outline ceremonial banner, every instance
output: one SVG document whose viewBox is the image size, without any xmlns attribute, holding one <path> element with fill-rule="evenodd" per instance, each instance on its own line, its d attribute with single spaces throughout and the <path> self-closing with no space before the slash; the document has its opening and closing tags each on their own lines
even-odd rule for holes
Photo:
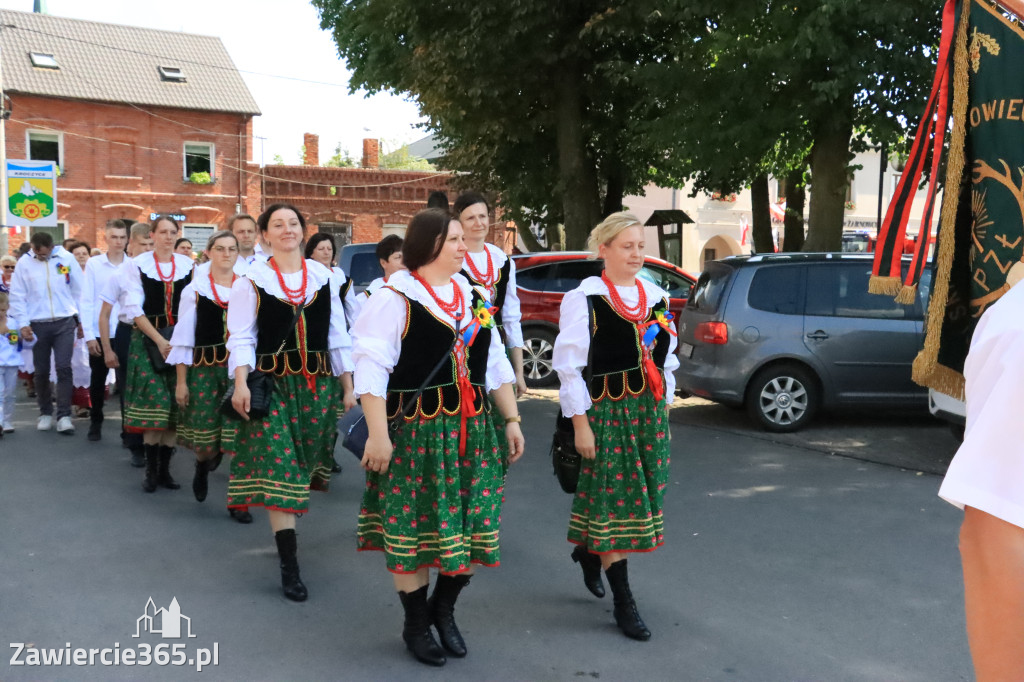
<svg viewBox="0 0 1024 682">
<path fill-rule="evenodd" d="M 963 398 L 963 366 L 975 326 L 981 315 L 1009 289 L 1009 283 L 1024 275 L 1024 73 L 1024 29 L 1003 10 L 984 0 L 968 0 L 947 6 L 944 16 L 955 17 L 955 21 L 944 21 L 943 44 L 952 43 L 951 69 L 940 59 L 937 71 L 951 74 L 952 130 L 948 153 L 933 286 L 928 309 L 925 346 L 914 362 L 914 381 L 947 394 Z M 914 263 L 905 281 L 893 288 L 891 273 L 898 273 L 899 255 L 877 251 L 871 291 L 904 297 L 914 290 L 927 250 L 927 206 Z M 920 130 L 927 128 L 933 136 L 916 139 L 907 170 L 917 167 L 918 179 L 911 182 L 906 171 L 902 180 L 917 186 L 929 144 L 933 144 L 931 167 L 937 172 L 941 147 L 936 141 L 948 127 L 948 113 L 942 111 L 942 95 L 934 92 Z M 899 233 L 899 207 L 891 207 L 878 241 Z M 915 187 L 906 188 L 911 202 Z"/>
<path fill-rule="evenodd" d="M 57 227 L 56 196 L 56 165 L 53 161 L 10 160 L 6 162 L 7 199 L 6 220 L 7 226 L 18 225 L 37 227 Z"/>
</svg>

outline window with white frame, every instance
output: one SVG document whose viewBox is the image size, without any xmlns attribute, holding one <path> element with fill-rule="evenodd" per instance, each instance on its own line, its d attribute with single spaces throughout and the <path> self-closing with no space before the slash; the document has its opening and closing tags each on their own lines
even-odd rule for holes
<svg viewBox="0 0 1024 682">
<path fill-rule="evenodd" d="M 59 171 L 63 168 L 63 135 L 59 132 L 29 130 L 26 134 L 26 145 L 29 160 L 52 161 L 56 163 Z"/>
<path fill-rule="evenodd" d="M 202 142 L 184 142 L 183 180 L 205 184 L 213 181 L 215 177 L 214 170 L 214 144 Z"/>
<path fill-rule="evenodd" d="M 404 239 L 407 226 L 404 224 L 384 224 L 382 228 L 382 237 L 393 235 L 396 235 Z"/>
</svg>

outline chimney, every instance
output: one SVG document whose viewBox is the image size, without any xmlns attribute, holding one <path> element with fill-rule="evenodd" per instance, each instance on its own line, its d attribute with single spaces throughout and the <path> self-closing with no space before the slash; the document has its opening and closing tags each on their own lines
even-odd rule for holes
<svg viewBox="0 0 1024 682">
<path fill-rule="evenodd" d="M 318 135 L 309 133 L 304 133 L 304 154 L 303 165 L 312 166 L 320 166 L 319 158 Z"/>
<path fill-rule="evenodd" d="M 363 147 L 362 168 L 379 168 L 379 140 L 375 139 L 364 138 L 363 143 Z"/>
</svg>

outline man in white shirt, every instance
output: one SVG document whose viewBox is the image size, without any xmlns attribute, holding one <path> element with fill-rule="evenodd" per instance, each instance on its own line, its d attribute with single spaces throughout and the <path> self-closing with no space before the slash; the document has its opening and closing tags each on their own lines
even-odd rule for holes
<svg viewBox="0 0 1024 682">
<path fill-rule="evenodd" d="M 97 291 L 99 310 L 97 329 L 103 360 L 106 367 L 114 369 L 123 423 L 125 381 L 131 330 L 133 321 L 125 317 L 120 308 L 120 303 L 124 293 L 122 282 L 124 269 L 123 265 L 109 278 L 102 290 Z M 134 223 L 131 227 L 127 250 L 129 258 L 134 258 L 153 249 L 152 228 L 148 223 Z M 132 455 L 131 465 L 135 467 L 145 466 L 142 437 L 140 434 L 121 431 L 122 446 L 130 450 Z"/>
<path fill-rule="evenodd" d="M 12 278 L 10 298 L 11 316 L 25 340 L 37 339 L 33 351 L 37 397 L 40 413 L 37 426 L 40 431 L 53 429 L 53 407 L 50 380 L 51 352 L 55 360 L 57 379 L 57 431 L 66 435 L 74 434 L 74 426 L 71 419 L 72 377 L 71 362 L 75 339 L 79 329 L 78 312 L 82 289 L 82 269 L 66 250 L 55 249 L 51 235 L 44 232 L 35 232 L 30 239 L 32 250 L 21 258 Z"/>
<path fill-rule="evenodd" d="M 237 214 L 228 219 L 227 228 L 237 238 L 239 249 L 239 254 L 233 269 L 237 276 L 244 276 L 251 265 L 259 260 L 266 260 L 266 256 L 258 252 L 258 231 L 255 219 L 247 214 Z"/>
<path fill-rule="evenodd" d="M 109 369 L 105 364 L 99 339 L 98 323 L 102 303 L 100 296 L 110 280 L 128 260 L 125 251 L 128 240 L 127 227 L 122 220 L 114 219 L 107 222 L 105 230 L 107 253 L 92 258 L 86 263 L 81 308 L 81 320 L 88 349 L 91 373 L 90 382 L 90 425 L 88 436 L 89 441 L 97 441 L 101 439 L 106 386 Z M 116 331 L 116 316 L 111 318 L 110 331 L 112 337 Z"/>
<path fill-rule="evenodd" d="M 963 572 L 967 634 L 977 680 L 1024 680 L 1024 649 L 1020 642 L 1024 626 L 1024 501 L 1024 422 L 1021 417 L 1024 400 L 1024 364 L 1020 363 L 1024 346 L 1024 284 L 1015 283 L 1012 271 L 1006 282 L 1013 287 L 985 312 L 975 329 L 964 368 L 967 414 L 965 437 L 944 478 L 938 495 L 965 511 L 959 542 Z"/>
</svg>

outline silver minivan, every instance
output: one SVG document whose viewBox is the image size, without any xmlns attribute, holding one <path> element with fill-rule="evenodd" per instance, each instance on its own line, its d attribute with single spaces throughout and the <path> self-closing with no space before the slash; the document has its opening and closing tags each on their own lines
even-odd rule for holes
<svg viewBox="0 0 1024 682">
<path fill-rule="evenodd" d="M 819 409 L 855 406 L 887 408 L 927 406 L 928 392 L 911 380 L 912 361 L 923 345 L 925 308 L 929 295 L 931 271 L 927 268 L 914 304 L 900 305 L 892 297 L 868 294 L 872 255 L 839 253 L 805 254 L 799 253 L 735 257 L 707 263 L 678 322 L 680 367 L 676 379 L 680 390 L 724 404 L 746 407 L 751 416 L 767 430 L 781 432 L 798 430 L 807 424 Z"/>
</svg>

